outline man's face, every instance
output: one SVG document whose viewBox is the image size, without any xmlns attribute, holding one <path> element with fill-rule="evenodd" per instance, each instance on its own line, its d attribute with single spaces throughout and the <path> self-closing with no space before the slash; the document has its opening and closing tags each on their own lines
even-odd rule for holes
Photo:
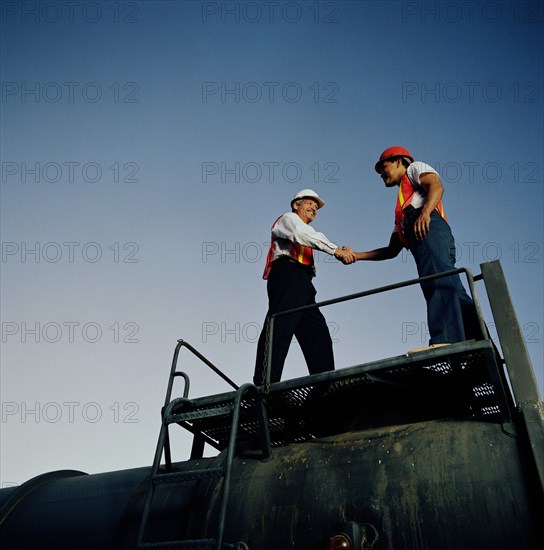
<svg viewBox="0 0 544 550">
<path fill-rule="evenodd" d="M 298 215 L 304 222 L 308 224 L 312 222 L 315 218 L 317 214 L 318 206 L 317 200 L 309 199 L 303 199 L 300 204 L 294 203 L 293 207 Z"/>
<path fill-rule="evenodd" d="M 395 160 L 385 160 L 382 164 L 381 169 L 380 176 L 384 182 L 386 187 L 393 187 L 399 185 L 405 172 L 405 168 L 402 163 L 401 159 L 397 159 Z"/>
</svg>

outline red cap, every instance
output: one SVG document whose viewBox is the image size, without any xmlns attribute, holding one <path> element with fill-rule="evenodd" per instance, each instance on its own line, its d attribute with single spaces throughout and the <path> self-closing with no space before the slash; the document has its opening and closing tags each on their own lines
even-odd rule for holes
<svg viewBox="0 0 544 550">
<path fill-rule="evenodd" d="M 401 146 L 393 146 L 386 149 L 381 155 L 378 161 L 375 165 L 375 172 L 380 173 L 381 169 L 381 165 L 385 159 L 386 160 L 398 157 L 404 157 L 408 158 L 411 162 L 415 162 L 412 156 L 407 149 Z"/>
</svg>

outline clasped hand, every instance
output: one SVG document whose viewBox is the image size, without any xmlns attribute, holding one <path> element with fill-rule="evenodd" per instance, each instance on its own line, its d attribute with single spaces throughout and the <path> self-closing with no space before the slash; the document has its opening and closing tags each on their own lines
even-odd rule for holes
<svg viewBox="0 0 544 550">
<path fill-rule="evenodd" d="M 356 260 L 355 254 L 352 248 L 345 246 L 341 247 L 343 248 L 335 250 L 335 257 L 345 265 L 353 264 Z"/>
</svg>

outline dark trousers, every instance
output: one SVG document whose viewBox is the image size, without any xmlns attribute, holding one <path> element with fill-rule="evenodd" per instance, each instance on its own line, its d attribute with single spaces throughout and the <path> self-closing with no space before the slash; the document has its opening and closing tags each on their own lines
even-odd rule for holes
<svg viewBox="0 0 544 550">
<path fill-rule="evenodd" d="M 481 334 L 473 301 L 465 291 L 459 275 L 427 281 L 421 285 L 427 304 L 427 314 L 430 337 L 429 344 L 444 343 L 452 343 L 481 338 Z M 405 230 L 405 235 L 407 239 L 410 251 L 414 257 L 419 275 L 421 277 L 455 269 L 455 245 L 449 224 L 436 212 L 432 212 L 430 230 L 424 239 L 418 241 L 413 234 L 413 225 L 409 222 Z M 418 215 L 416 210 L 412 220 Z"/>
<path fill-rule="evenodd" d="M 335 369 L 331 337 L 324 317 L 317 307 L 296 314 L 281 316 L 274 319 L 271 373 L 271 383 L 280 381 L 284 364 L 293 336 L 297 337 L 311 375 Z M 270 315 L 290 309 L 315 303 L 316 291 L 312 283 L 312 274 L 309 269 L 287 259 L 274 260 L 267 284 L 269 307 L 263 328 L 258 343 L 254 377 L 255 385 L 262 385 L 264 374 L 263 368 L 266 357 L 267 322 Z"/>
</svg>

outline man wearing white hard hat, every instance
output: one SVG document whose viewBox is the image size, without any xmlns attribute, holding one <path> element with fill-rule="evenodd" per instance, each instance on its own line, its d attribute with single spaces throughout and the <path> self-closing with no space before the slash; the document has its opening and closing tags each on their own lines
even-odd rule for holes
<svg viewBox="0 0 544 550">
<path fill-rule="evenodd" d="M 324 201 L 312 189 L 303 189 L 296 194 L 291 201 L 291 211 L 284 214 L 275 221 L 271 230 L 271 243 L 263 276 L 267 283 L 269 306 L 264 327 L 259 338 L 254 376 L 253 380 L 256 385 L 261 385 L 266 382 L 265 363 L 268 355 L 265 351 L 267 336 L 267 322 L 270 315 L 283 311 L 315 303 L 316 291 L 312 282 L 315 272 L 313 250 L 318 250 L 335 257 L 347 265 L 355 260 L 352 250 L 345 247 L 341 249 L 323 234 L 316 231 L 309 225 L 315 218 L 318 212 L 324 205 Z M 318 308 L 312 308 L 299 313 L 277 317 L 274 322 L 272 352 L 272 364 L 267 366 L 270 372 L 270 382 L 274 383 L 280 380 L 284 364 L 293 335 L 295 335 L 302 349 L 310 374 L 334 370 L 334 361 L 331 336 L 325 320 Z"/>
</svg>

